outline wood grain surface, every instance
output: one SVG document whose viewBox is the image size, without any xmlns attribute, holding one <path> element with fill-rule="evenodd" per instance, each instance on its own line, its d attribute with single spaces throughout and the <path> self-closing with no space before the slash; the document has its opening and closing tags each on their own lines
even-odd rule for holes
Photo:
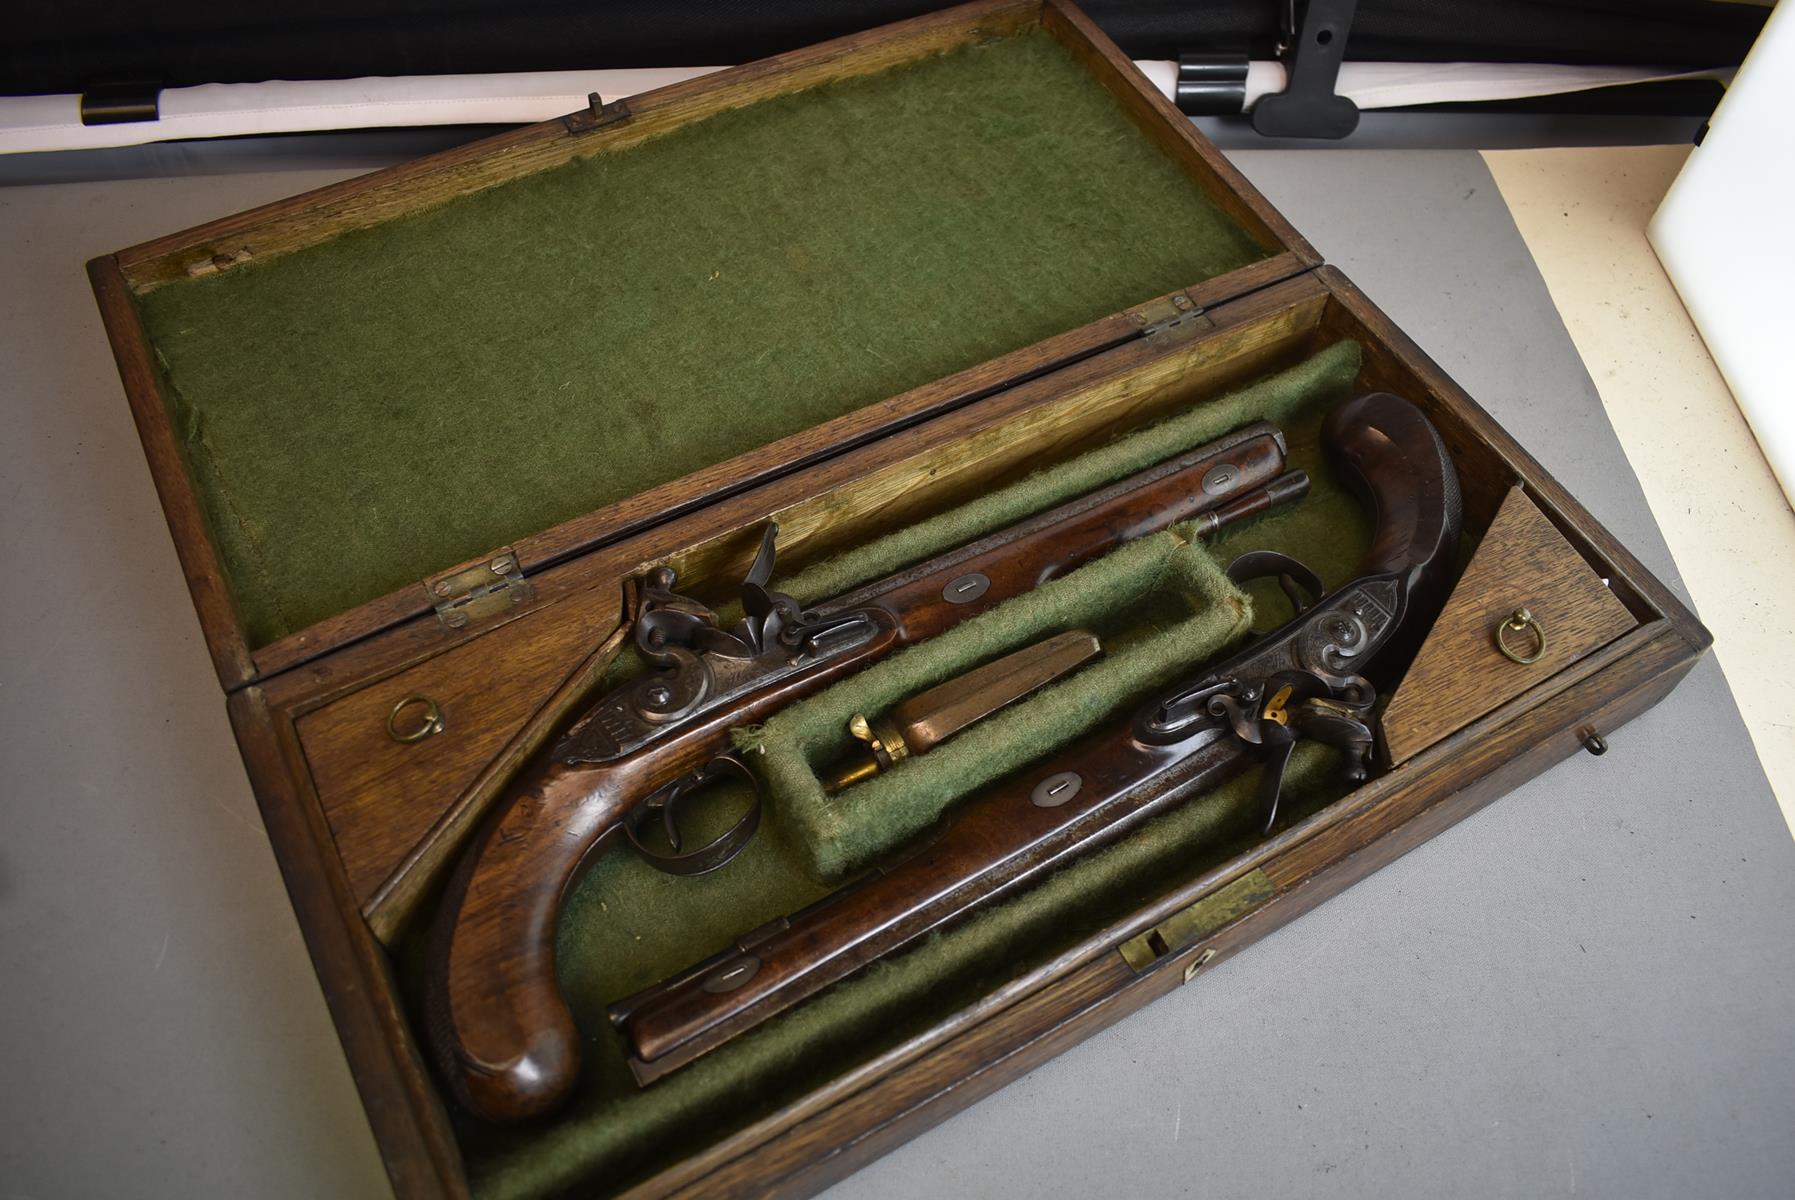
<svg viewBox="0 0 1795 1200">
<path fill-rule="evenodd" d="M 459 1200 L 469 1194 L 461 1154 L 436 1084 L 425 1068 L 389 958 L 363 920 L 335 850 L 290 721 L 270 711 L 263 689 L 251 685 L 228 696 L 228 711 L 274 853 L 395 1194 L 402 1198 L 444 1197 Z"/>
<path fill-rule="evenodd" d="M 104 256 L 88 262 L 88 273 L 150 471 L 216 673 L 227 692 L 253 678 L 256 669 L 212 531 L 164 396 L 164 379 L 115 256 Z"/>
<path fill-rule="evenodd" d="M 554 622 L 516 621 L 348 694 L 299 718 L 296 732 L 357 901 L 367 905 L 406 856 L 438 821 L 447 800 L 465 791 L 511 736 L 550 696 L 574 666 L 618 627 L 618 589 L 559 606 Z M 401 744 L 388 732 L 387 719 L 397 705 L 415 696 L 434 702 L 443 717 L 441 733 Z M 405 716 L 414 718 L 419 705 L 410 705 Z"/>
<path fill-rule="evenodd" d="M 1632 628 L 1635 619 L 1520 488 L 1512 489 L 1460 578 L 1446 606 L 1385 711 L 1382 721 L 1389 760 L 1397 764 L 1485 713 L 1551 677 L 1556 671 Z M 1522 607 L 1532 614 L 1545 639 L 1543 654 L 1532 664 L 1515 663 L 1496 648 L 1496 630 Z M 1509 631 L 1510 644 L 1524 656 L 1535 651 L 1535 629 Z"/>
</svg>

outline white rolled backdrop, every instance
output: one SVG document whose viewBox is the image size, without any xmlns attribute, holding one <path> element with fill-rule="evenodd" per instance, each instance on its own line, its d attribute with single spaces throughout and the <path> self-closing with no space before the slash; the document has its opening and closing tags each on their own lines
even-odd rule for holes
<svg viewBox="0 0 1795 1200">
<path fill-rule="evenodd" d="M 0 154 L 118 147 L 171 140 L 334 130 L 444 125 L 512 125 L 546 120 L 583 108 L 594 91 L 606 102 L 723 69 L 718 67 L 669 68 L 403 77 L 368 77 L 345 80 L 212 84 L 162 90 L 158 120 L 83 126 L 78 94 L 0 98 Z M 1730 78 L 1730 71 L 1665 72 L 1648 68 L 1588 67 L 1524 64 L 1430 64 L 1349 62 L 1342 67 L 1338 89 L 1365 110 L 1428 103 L 1489 101 L 1568 93 L 1603 87 L 1677 78 Z M 1248 105 L 1285 87 L 1286 69 L 1278 62 L 1251 62 L 1246 87 Z M 1168 98 L 1172 94 L 1178 64 L 1161 59 L 1135 63 Z"/>
</svg>

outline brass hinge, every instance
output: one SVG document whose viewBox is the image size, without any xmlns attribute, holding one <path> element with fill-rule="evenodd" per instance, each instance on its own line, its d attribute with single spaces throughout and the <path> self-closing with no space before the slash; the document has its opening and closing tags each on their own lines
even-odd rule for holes
<svg viewBox="0 0 1795 1200">
<path fill-rule="evenodd" d="M 607 104 L 603 102 L 599 93 L 594 92 L 588 95 L 588 109 L 571 114 L 562 120 L 570 133 L 584 133 L 626 120 L 632 115 L 627 98 L 620 98 Z"/>
<path fill-rule="evenodd" d="M 1175 913 L 1153 928 L 1121 944 L 1119 952 L 1130 968 L 1139 975 L 1162 961 L 1200 943 L 1225 926 L 1275 896 L 1276 887 L 1262 869 L 1257 868 L 1189 906 Z M 1214 947 L 1206 947 L 1186 965 L 1186 981 L 1215 956 Z"/>
<path fill-rule="evenodd" d="M 471 624 L 534 598 L 534 587 L 524 576 L 516 554 L 508 547 L 492 555 L 428 579 L 423 584 L 443 628 L 454 631 L 462 630 Z"/>
<path fill-rule="evenodd" d="M 1130 315 L 1145 337 L 1156 342 L 1182 339 L 1212 326 L 1213 322 L 1206 317 L 1204 309 L 1193 301 L 1186 292 L 1180 291 L 1130 309 Z"/>
</svg>

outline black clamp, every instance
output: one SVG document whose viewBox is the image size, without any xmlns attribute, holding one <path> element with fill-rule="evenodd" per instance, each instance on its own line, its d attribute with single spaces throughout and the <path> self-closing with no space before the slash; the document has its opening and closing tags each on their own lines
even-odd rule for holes
<svg viewBox="0 0 1795 1200">
<path fill-rule="evenodd" d="M 1185 54 L 1180 56 L 1174 98 L 1177 107 L 1186 115 L 1237 115 L 1244 111 L 1249 60 L 1246 54 Z"/>
<path fill-rule="evenodd" d="M 1255 131 L 1267 137 L 1344 138 L 1356 129 L 1360 114 L 1357 105 L 1335 91 L 1357 0 L 1306 0 L 1299 24 L 1296 12 L 1296 0 L 1285 0 L 1279 56 L 1287 66 L 1288 80 L 1285 91 L 1260 98 L 1250 113 Z"/>
<path fill-rule="evenodd" d="M 1306 0 L 1299 23 L 1296 0 L 1282 0 L 1277 58 L 1285 64 L 1288 81 L 1284 92 L 1263 96 L 1251 109 L 1252 127 L 1263 136 L 1341 139 L 1354 131 L 1359 121 L 1359 110 L 1352 101 L 1336 93 L 1337 80 L 1357 0 Z M 1249 61 L 1245 54 L 1183 54 L 1179 59 L 1174 101 L 1186 115 L 1237 115 L 1246 110 Z"/>
</svg>

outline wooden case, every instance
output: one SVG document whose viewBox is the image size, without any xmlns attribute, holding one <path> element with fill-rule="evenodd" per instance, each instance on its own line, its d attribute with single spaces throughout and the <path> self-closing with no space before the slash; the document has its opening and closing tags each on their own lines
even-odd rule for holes
<svg viewBox="0 0 1795 1200">
<path fill-rule="evenodd" d="M 1458 593 L 1430 641 L 1450 663 L 1429 669 L 1431 725 L 1400 744 L 1395 767 L 1314 815 L 1080 941 L 933 1027 L 628 1188 L 627 1195 L 812 1193 L 1246 945 L 1652 705 L 1693 665 L 1710 640 L 1693 615 L 1336 270 L 1320 265 L 1314 252 L 1074 8 L 1054 1 L 970 5 L 629 99 L 626 110 L 580 112 L 95 259 L 89 270 L 263 817 L 396 1191 L 403 1196 L 466 1195 L 468 1185 L 451 1123 L 398 986 L 388 943 L 404 927 L 506 778 L 592 690 L 626 631 L 621 581 L 666 562 L 697 595 L 717 594 L 742 573 L 767 520 L 779 520 L 781 553 L 809 561 L 1261 375 L 1345 336 L 1364 346 L 1360 387 L 1394 391 L 1418 403 L 1436 423 L 1461 473 L 1468 531 L 1479 536 L 1499 522 L 1530 549 L 1465 576 L 1507 582 Z M 1267 251 L 1258 262 L 1014 352 L 556 526 L 257 648 L 239 620 L 170 412 L 170 397 L 134 298 L 170 280 L 292 250 L 584 155 L 633 144 L 707 115 L 1038 22 L 1073 49 L 1144 133 Z M 1506 670 L 1488 637 L 1490 619 L 1528 602 L 1566 634 L 1543 667 L 1498 690 L 1452 688 L 1454 672 Z M 459 619 L 429 601 L 437 584 L 496 565 L 499 578 L 521 573 L 529 587 L 485 614 Z M 386 714 L 414 694 L 456 709 L 481 696 L 481 719 L 411 746 L 387 736 Z"/>
</svg>

